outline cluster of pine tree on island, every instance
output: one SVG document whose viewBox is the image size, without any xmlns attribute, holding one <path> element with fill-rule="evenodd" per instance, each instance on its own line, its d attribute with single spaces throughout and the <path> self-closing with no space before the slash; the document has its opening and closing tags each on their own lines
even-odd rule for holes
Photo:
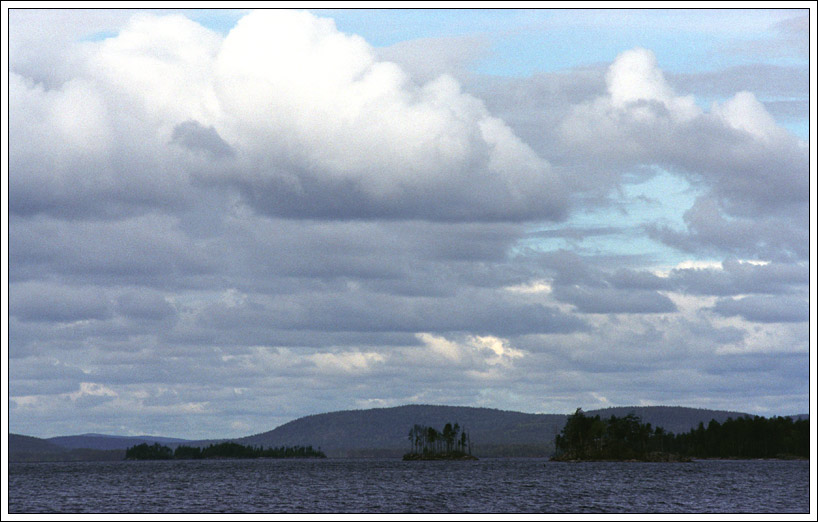
<svg viewBox="0 0 818 522">
<path fill-rule="evenodd" d="M 729 418 L 723 424 L 712 419 L 706 427 L 701 423 L 689 432 L 676 435 L 659 427 L 653 428 L 650 423 L 644 424 L 639 417 L 633 414 L 618 418 L 614 416 L 604 419 L 597 415 L 590 418 L 579 409 L 567 419 L 565 427 L 555 440 L 556 453 L 552 460 L 572 461 L 579 460 L 688 461 L 694 458 L 742 458 L 746 459 L 769 458 L 809 458 L 809 421 L 804 419 L 794 421 L 788 417 L 740 417 L 736 419 Z"/>
<path fill-rule="evenodd" d="M 182 459 L 205 459 L 224 458 L 239 459 L 262 458 L 326 458 L 326 456 L 320 449 L 316 450 L 309 446 L 301 446 L 270 448 L 247 446 L 232 442 L 225 442 L 217 444 L 212 444 L 206 447 L 196 447 L 180 445 L 174 450 L 169 447 L 155 443 L 151 445 L 144 443 L 128 448 L 125 455 L 125 460 L 159 460 Z"/>
<path fill-rule="evenodd" d="M 458 423 L 447 423 L 441 432 L 432 427 L 416 424 L 410 429 L 408 437 L 413 450 L 403 456 L 403 460 L 478 460 L 471 453 L 471 442 L 469 434 L 461 429 Z"/>
</svg>

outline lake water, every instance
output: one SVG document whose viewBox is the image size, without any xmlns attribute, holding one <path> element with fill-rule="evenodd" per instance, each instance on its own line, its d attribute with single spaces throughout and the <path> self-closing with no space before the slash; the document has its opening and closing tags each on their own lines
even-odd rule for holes
<svg viewBox="0 0 818 522">
<path fill-rule="evenodd" d="M 404 462 L 398 459 L 322 460 L 233 460 L 46 463 L 9 463 L 9 513 L 488 513 L 809 513 L 809 461 L 695 461 L 691 463 L 561 463 L 538 459 L 486 459 L 458 462 Z"/>
</svg>

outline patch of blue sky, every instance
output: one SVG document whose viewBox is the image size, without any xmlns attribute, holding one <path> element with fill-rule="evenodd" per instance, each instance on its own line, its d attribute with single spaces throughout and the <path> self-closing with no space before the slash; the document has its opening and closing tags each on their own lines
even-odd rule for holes
<svg viewBox="0 0 818 522">
<path fill-rule="evenodd" d="M 653 50 L 662 69 L 681 73 L 758 62 L 765 54 L 752 51 L 765 48 L 759 42 L 770 41 L 772 45 L 780 35 L 777 24 L 799 13 L 791 10 L 753 10 L 567 9 L 341 9 L 337 10 L 313 10 L 315 14 L 333 18 L 340 31 L 362 35 L 372 46 L 381 47 L 412 39 L 482 35 L 491 41 L 490 50 L 485 57 L 473 64 L 474 72 L 503 76 L 526 76 L 539 72 L 549 72 L 597 64 L 609 64 L 621 52 L 638 46 Z M 783 65 L 800 59 L 781 56 L 772 61 Z"/>
<path fill-rule="evenodd" d="M 686 69 L 691 61 L 700 62 L 696 57 L 706 55 L 707 47 L 700 42 L 695 45 L 687 46 L 684 55 L 673 49 L 673 41 L 657 38 L 646 38 L 635 35 L 600 33 L 593 31 L 578 33 L 565 30 L 558 30 L 535 34 L 522 34 L 497 41 L 491 48 L 491 53 L 474 64 L 473 71 L 482 74 L 509 77 L 529 76 L 534 74 L 594 66 L 607 66 L 622 52 L 639 46 L 653 51 L 659 61 L 660 67 L 681 71 Z"/>
<path fill-rule="evenodd" d="M 87 42 L 96 42 L 115 37 L 118 35 L 118 32 L 110 31 L 100 31 L 85 35 L 80 38 L 80 41 Z"/>
<path fill-rule="evenodd" d="M 504 9 L 312 9 L 311 12 L 318 16 L 332 18 L 335 22 L 338 29 L 344 33 L 361 35 L 371 46 L 382 47 L 413 39 L 475 35 L 502 32 L 510 24 L 519 23 L 524 10 Z"/>
<path fill-rule="evenodd" d="M 804 141 L 809 141 L 810 130 L 808 122 L 796 121 L 790 121 L 786 120 L 779 122 L 779 124 L 800 139 Z"/>
<path fill-rule="evenodd" d="M 201 25 L 213 31 L 223 35 L 227 35 L 231 29 L 235 26 L 239 19 L 243 17 L 249 10 L 245 9 L 197 9 L 188 11 L 185 13 L 187 17 Z"/>
<path fill-rule="evenodd" d="M 558 225 L 546 224 L 531 227 L 529 237 L 521 241 L 513 251 L 512 255 L 528 250 L 544 252 L 565 249 L 571 250 L 581 255 L 634 257 L 638 255 L 640 262 L 660 266 L 674 266 L 684 261 L 704 261 L 710 258 L 693 259 L 690 253 L 679 251 L 649 237 L 645 231 L 646 226 L 654 224 L 678 230 L 686 229 L 682 214 L 693 205 L 700 192 L 684 179 L 664 170 L 656 169 L 656 174 L 646 179 L 642 176 L 632 176 L 633 182 L 625 182 L 611 199 L 611 204 L 604 207 L 577 208 L 566 221 Z"/>
</svg>

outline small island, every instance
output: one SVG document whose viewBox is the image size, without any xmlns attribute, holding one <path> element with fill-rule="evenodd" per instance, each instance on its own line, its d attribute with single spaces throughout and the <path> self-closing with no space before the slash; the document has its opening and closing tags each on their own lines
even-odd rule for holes
<svg viewBox="0 0 818 522">
<path fill-rule="evenodd" d="M 653 428 L 650 423 L 642 423 L 640 418 L 632 413 L 620 418 L 614 416 L 604 419 L 597 415 L 591 417 L 584 414 L 579 408 L 568 419 L 562 431 L 555 439 L 556 452 L 551 461 L 630 461 L 653 462 L 690 462 L 694 459 L 809 459 L 809 421 L 805 419 L 795 420 L 788 417 L 775 417 L 770 419 L 746 416 L 735 419 L 729 418 L 722 424 L 712 419 L 706 428 L 703 423 L 689 432 L 676 435 L 659 427 Z"/>
<path fill-rule="evenodd" d="M 177 446 L 175 450 L 155 442 L 152 446 L 145 443 L 128 448 L 125 455 L 126 460 L 218 459 L 289 458 L 326 458 L 326 456 L 320 449 L 316 450 L 309 446 L 302 446 L 269 448 L 246 446 L 233 442 L 225 442 L 217 444 L 211 444 L 206 447 L 187 446 L 183 445 Z"/>
<path fill-rule="evenodd" d="M 441 432 L 434 428 L 417 424 L 410 429 L 408 437 L 412 447 L 410 452 L 403 455 L 403 460 L 479 460 L 471 452 L 471 441 L 468 433 L 462 430 L 458 423 L 453 424 L 447 423 Z"/>
</svg>

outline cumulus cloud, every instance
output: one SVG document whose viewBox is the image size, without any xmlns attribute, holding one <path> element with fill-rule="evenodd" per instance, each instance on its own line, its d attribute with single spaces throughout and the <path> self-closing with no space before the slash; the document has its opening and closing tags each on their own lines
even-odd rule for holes
<svg viewBox="0 0 818 522">
<path fill-rule="evenodd" d="M 396 64 L 376 61 L 371 48 L 360 38 L 338 33 L 331 20 L 317 19 L 306 13 L 262 12 L 246 17 L 227 35 L 216 62 L 216 85 L 221 102 L 232 119 L 225 122 L 225 135 L 241 144 L 250 163 L 233 179 L 256 208 L 268 214 L 339 214 L 343 217 L 420 217 L 434 219 L 496 219 L 530 217 L 558 218 L 564 206 L 562 187 L 545 160 L 541 159 L 501 121 L 491 116 L 479 100 L 464 93 L 456 81 L 444 75 L 421 86 L 413 84 Z"/>
<path fill-rule="evenodd" d="M 808 199 L 808 159 L 806 145 L 780 126 L 753 93 L 743 91 L 722 102 L 714 102 L 708 112 L 700 108 L 691 95 L 681 96 L 675 93 L 659 68 L 653 53 L 644 49 L 634 49 L 618 55 L 606 74 L 607 93 L 574 107 L 561 124 L 562 141 L 574 158 L 583 154 L 607 162 L 620 172 L 643 165 L 659 165 L 688 179 L 705 190 L 696 206 L 685 215 L 688 231 L 667 231 L 653 236 L 679 247 L 689 241 L 700 247 L 725 248 L 737 255 L 771 256 L 770 250 L 778 249 L 803 258 L 807 224 L 805 210 Z M 775 233 L 783 225 L 792 230 L 792 234 Z M 573 169 L 583 165 L 588 160 L 576 160 Z"/>
<path fill-rule="evenodd" d="M 620 54 L 607 71 L 606 80 L 611 106 L 616 109 L 631 108 L 636 119 L 649 118 L 654 115 L 652 110 L 640 107 L 641 103 L 656 102 L 664 107 L 672 118 L 686 121 L 698 116 L 701 112 L 696 105 L 692 96 L 676 96 L 666 81 L 663 73 L 658 67 L 655 56 L 651 51 L 639 47 Z"/>
<path fill-rule="evenodd" d="M 224 38 L 181 16 L 138 15 L 116 36 L 93 44 L 73 78 L 51 89 L 13 72 L 10 88 L 12 187 L 19 196 L 10 210 L 19 214 L 64 213 L 72 197 L 74 211 L 94 212 L 101 199 L 125 207 L 160 204 L 184 187 L 189 177 L 235 186 L 259 213 L 300 217 L 407 217 L 440 220 L 561 218 L 566 205 L 564 188 L 546 160 L 538 156 L 476 98 L 463 92 L 458 82 L 445 74 L 418 86 L 394 63 L 378 61 L 372 48 L 361 37 L 340 33 L 332 22 L 301 11 L 260 11 L 245 16 Z M 218 167 L 179 156 L 170 144 L 233 160 Z"/>
<path fill-rule="evenodd" d="M 425 346 L 428 356 L 432 358 L 432 363 L 437 365 L 441 363 L 459 365 L 470 367 L 498 366 L 505 367 L 513 365 L 515 359 L 525 358 L 525 352 L 510 346 L 509 340 L 492 336 L 470 336 L 460 342 L 427 333 L 418 333 L 417 337 Z"/>
</svg>

